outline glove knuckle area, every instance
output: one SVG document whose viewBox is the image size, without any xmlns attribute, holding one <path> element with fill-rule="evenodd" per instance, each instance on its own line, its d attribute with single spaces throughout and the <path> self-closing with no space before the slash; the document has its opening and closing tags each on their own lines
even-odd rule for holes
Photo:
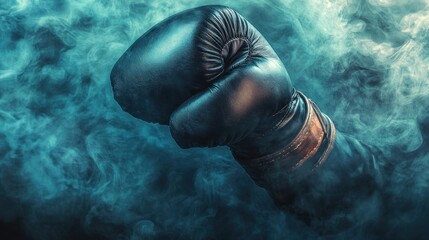
<svg viewBox="0 0 429 240">
<path fill-rule="evenodd" d="M 195 42 L 198 26 L 202 18 L 202 13 L 193 12 L 192 14 L 177 14 L 156 25 L 144 34 L 122 55 L 113 68 L 111 75 L 111 81 L 115 99 L 124 110 L 134 116 L 146 121 L 168 124 L 171 113 L 183 102 L 190 97 L 197 91 L 205 88 L 205 83 L 199 80 L 201 76 L 198 65 L 198 61 L 195 57 Z"/>
<path fill-rule="evenodd" d="M 126 56 L 117 61 L 112 71 L 110 76 L 114 97 L 122 109 L 137 118 L 150 122 L 154 122 L 162 124 L 168 124 L 169 120 L 171 114 L 178 105 L 191 95 L 189 88 L 181 88 L 176 84 L 172 83 L 168 76 L 164 72 L 155 76 L 152 74 L 153 69 L 141 67 L 141 62 Z"/>
</svg>

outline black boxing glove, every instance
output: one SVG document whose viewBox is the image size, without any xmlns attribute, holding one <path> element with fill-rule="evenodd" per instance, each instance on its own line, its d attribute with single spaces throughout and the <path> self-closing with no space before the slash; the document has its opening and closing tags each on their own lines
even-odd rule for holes
<svg viewBox="0 0 429 240">
<path fill-rule="evenodd" d="M 289 144 L 302 128 L 306 120 L 306 109 L 304 96 L 296 93 L 292 86 L 287 72 L 279 58 L 268 43 L 258 31 L 240 15 L 231 9 L 221 6 L 206 6 L 186 11 L 173 16 L 155 26 L 136 41 L 117 62 L 112 71 L 111 77 L 115 98 L 124 110 L 136 117 L 147 121 L 170 125 L 172 136 L 182 148 L 229 145 L 237 159 L 251 159 L 274 153 Z M 321 145 L 321 138 L 316 145 Z"/>
<path fill-rule="evenodd" d="M 173 137 L 181 147 L 211 147 L 223 145 L 229 146 L 234 156 L 258 184 L 266 189 L 280 206 L 302 215 L 319 217 L 326 214 L 330 207 L 337 207 L 338 196 L 332 197 L 342 189 L 352 189 L 344 179 L 351 179 L 352 183 L 358 181 L 366 181 L 371 174 L 351 175 L 338 167 L 348 165 L 350 169 L 372 169 L 369 163 L 359 159 L 368 159 L 368 151 L 358 142 L 340 135 L 336 137 L 334 125 L 328 117 L 321 112 L 314 103 L 293 88 L 285 67 L 269 44 L 255 28 L 234 10 L 221 6 L 205 6 L 182 12 L 168 18 L 155 26 L 138 39 L 123 55 L 116 63 L 111 73 L 111 80 L 115 98 L 122 108 L 133 116 L 146 121 L 169 125 Z M 331 154 L 342 161 L 339 165 L 331 161 L 325 169 L 326 175 L 332 177 L 326 183 L 323 175 L 314 175 L 310 178 L 305 178 L 325 162 L 334 146 L 334 142 L 340 141 L 343 148 L 339 148 Z M 318 188 L 320 192 L 326 192 L 329 198 L 322 199 L 323 195 L 312 195 L 310 190 Z M 302 213 L 310 204 L 316 206 L 309 212 Z"/>
</svg>

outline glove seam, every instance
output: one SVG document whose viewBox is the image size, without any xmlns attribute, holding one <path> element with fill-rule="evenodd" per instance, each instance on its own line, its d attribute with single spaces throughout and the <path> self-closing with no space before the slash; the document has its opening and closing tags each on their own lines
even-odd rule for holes
<svg viewBox="0 0 429 240">
<path fill-rule="evenodd" d="M 284 113 L 281 119 L 271 128 L 267 130 L 260 134 L 258 134 L 262 137 L 275 131 L 286 125 L 290 122 L 295 115 L 297 111 L 298 107 L 298 92 L 294 87 L 293 89 L 293 93 L 291 97 L 291 99 L 288 104 L 287 104 L 281 109 L 277 112 L 270 116 L 274 117 L 279 114 Z"/>
</svg>

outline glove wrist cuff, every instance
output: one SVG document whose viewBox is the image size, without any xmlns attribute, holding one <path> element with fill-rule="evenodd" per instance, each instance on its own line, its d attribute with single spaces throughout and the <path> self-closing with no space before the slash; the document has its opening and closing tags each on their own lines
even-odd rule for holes
<svg viewBox="0 0 429 240">
<path fill-rule="evenodd" d="M 333 147 L 335 138 L 335 127 L 332 121 L 324 114 L 320 111 L 316 104 L 309 99 L 302 93 L 297 91 L 298 95 L 302 98 L 306 109 L 306 117 L 303 125 L 298 133 L 293 140 L 280 150 L 265 156 L 253 159 L 240 160 L 239 156 L 232 154 L 255 180 L 260 179 L 262 180 L 266 174 L 271 174 L 273 168 L 280 170 L 282 174 L 288 174 L 288 176 L 297 176 L 302 177 L 307 175 L 323 164 L 329 155 Z"/>
</svg>

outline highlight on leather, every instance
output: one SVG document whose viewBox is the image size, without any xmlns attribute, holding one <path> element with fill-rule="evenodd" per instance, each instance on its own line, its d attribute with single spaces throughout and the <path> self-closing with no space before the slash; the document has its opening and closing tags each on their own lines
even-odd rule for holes
<svg viewBox="0 0 429 240">
<path fill-rule="evenodd" d="M 248 171 L 251 176 L 258 180 L 264 181 L 265 175 L 271 173 L 270 169 L 275 168 L 282 169 L 282 174 L 289 174 L 294 177 L 301 178 L 306 176 L 323 164 L 329 155 L 333 148 L 335 139 L 335 127 L 332 121 L 327 116 L 320 112 L 317 106 L 301 92 L 296 91 L 303 100 L 306 106 L 306 119 L 297 136 L 288 144 L 280 150 L 276 152 L 259 158 L 241 161 L 237 158 L 242 166 Z"/>
</svg>

